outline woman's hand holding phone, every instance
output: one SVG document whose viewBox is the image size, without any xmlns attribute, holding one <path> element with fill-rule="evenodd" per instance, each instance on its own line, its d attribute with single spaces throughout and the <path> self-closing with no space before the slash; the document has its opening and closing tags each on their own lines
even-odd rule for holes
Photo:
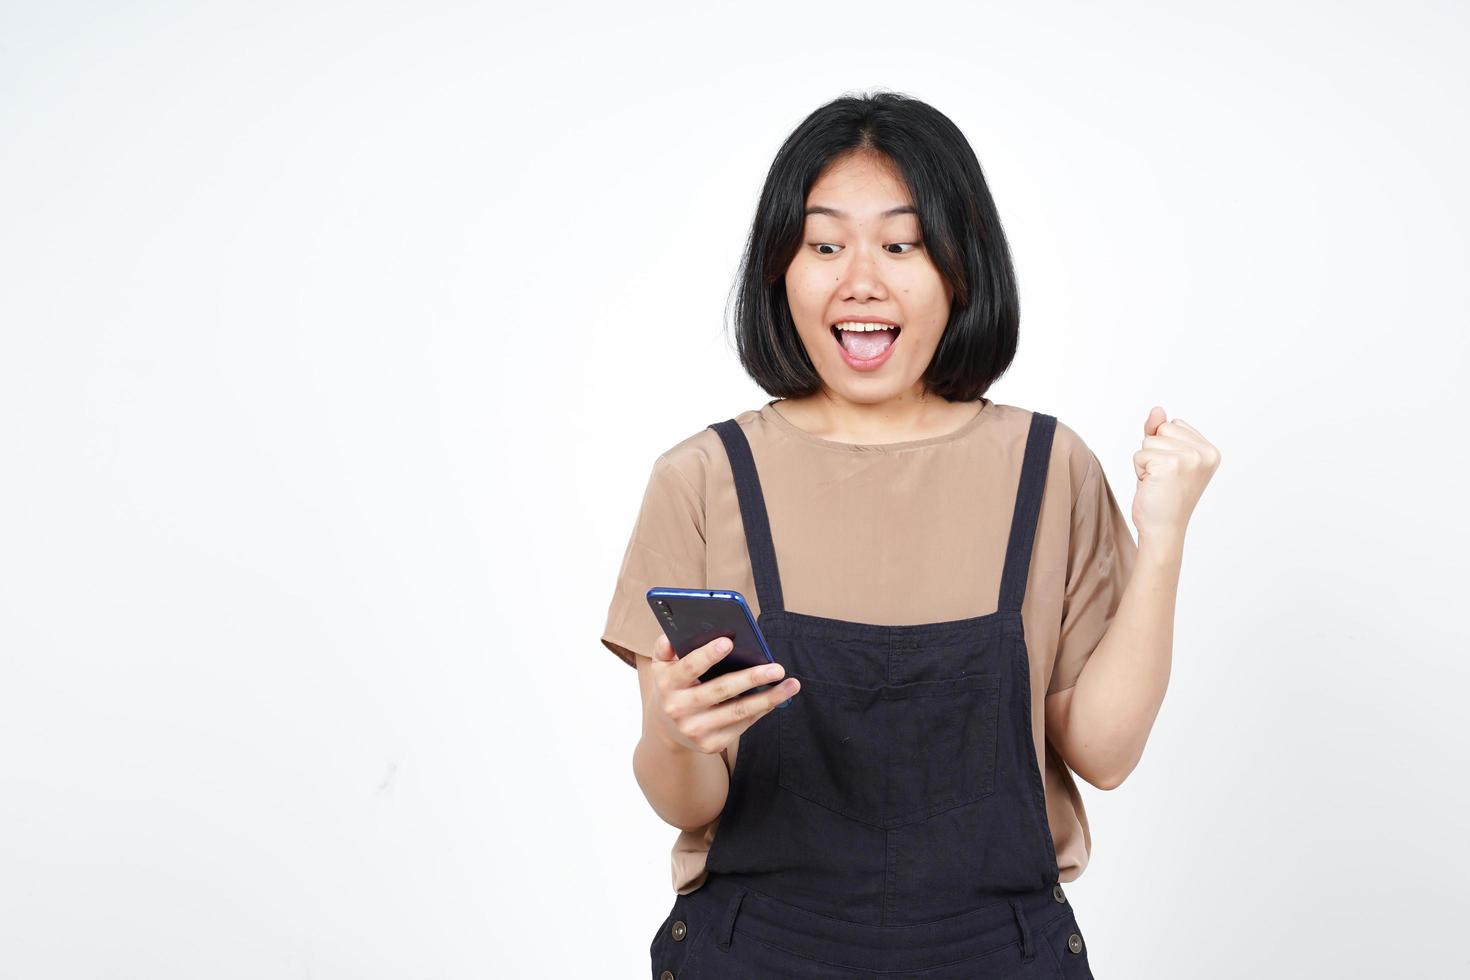
<svg viewBox="0 0 1470 980">
<path fill-rule="evenodd" d="M 699 753 L 716 754 L 738 739 L 747 728 L 799 690 L 799 681 L 792 677 L 756 695 L 737 697 L 752 688 L 775 681 L 785 674 L 781 664 L 765 664 L 738 670 L 702 682 L 698 679 L 732 649 L 731 641 L 722 636 L 678 658 L 667 636 L 657 636 L 652 657 L 653 690 L 645 709 L 652 727 L 667 744 Z"/>
</svg>

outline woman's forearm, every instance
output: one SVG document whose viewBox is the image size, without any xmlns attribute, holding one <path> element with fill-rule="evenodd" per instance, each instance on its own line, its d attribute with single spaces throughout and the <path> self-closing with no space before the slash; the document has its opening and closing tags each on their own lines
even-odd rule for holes
<svg viewBox="0 0 1470 980">
<path fill-rule="evenodd" d="M 644 712 L 641 736 L 634 750 L 633 767 L 636 780 L 655 812 L 666 822 L 682 830 L 695 830 L 707 824 L 721 813 L 728 795 L 729 773 L 722 753 L 704 753 L 678 743 L 667 737 L 650 718 L 651 706 L 656 695 L 651 659 L 640 655 L 635 660 Z"/>
<path fill-rule="evenodd" d="M 1137 482 L 1131 510 L 1138 537 L 1136 560 L 1113 620 L 1082 668 L 1073 687 L 1054 694 L 1056 711 L 1048 711 L 1048 734 L 1074 771 L 1102 789 L 1118 786 L 1138 764 L 1167 688 L 1171 667 L 1173 626 L 1185 531 L 1198 500 L 1221 462 L 1221 453 L 1197 429 L 1178 417 L 1170 421 L 1162 406 L 1154 405 L 1144 422 L 1142 447 L 1132 455 Z"/>
<path fill-rule="evenodd" d="M 655 812 L 666 822 L 682 830 L 695 830 L 708 824 L 722 812 L 728 793 L 729 775 L 721 753 L 703 753 L 673 744 L 645 730 L 635 748 L 633 762 L 635 778 Z"/>
<path fill-rule="evenodd" d="M 1136 562 L 1112 622 L 1079 674 L 1071 696 L 1066 725 L 1068 739 L 1063 751 L 1073 769 L 1099 787 L 1112 788 L 1120 784 L 1138 763 L 1166 691 L 1171 668 L 1174 615 L 1182 558 L 1183 532 L 1139 537 Z"/>
</svg>

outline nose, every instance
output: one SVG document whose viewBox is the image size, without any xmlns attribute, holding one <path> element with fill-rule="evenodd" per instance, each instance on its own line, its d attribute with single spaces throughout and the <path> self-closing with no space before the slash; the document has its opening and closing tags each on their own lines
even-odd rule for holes
<svg viewBox="0 0 1470 980">
<path fill-rule="evenodd" d="M 886 286 L 883 281 L 881 268 L 877 257 L 865 248 L 853 249 L 852 258 L 845 268 L 842 284 L 843 298 L 862 300 L 873 298 L 884 298 L 886 294 Z"/>
</svg>

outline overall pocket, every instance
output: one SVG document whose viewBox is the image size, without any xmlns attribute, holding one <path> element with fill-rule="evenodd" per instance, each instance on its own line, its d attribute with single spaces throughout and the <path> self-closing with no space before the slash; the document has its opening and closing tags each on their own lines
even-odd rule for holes
<svg viewBox="0 0 1470 980">
<path fill-rule="evenodd" d="M 868 688 L 801 677 L 801 690 L 786 709 L 777 713 L 779 729 L 778 785 L 794 794 L 866 824 L 885 829 L 921 820 L 946 809 L 980 800 L 994 792 L 1001 675 L 971 674 L 956 678 Z"/>
</svg>

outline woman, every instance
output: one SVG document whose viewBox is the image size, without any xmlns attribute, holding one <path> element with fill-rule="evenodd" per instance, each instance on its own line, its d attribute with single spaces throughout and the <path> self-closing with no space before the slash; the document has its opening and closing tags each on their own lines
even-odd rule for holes
<svg viewBox="0 0 1470 980">
<path fill-rule="evenodd" d="M 602 642 L 638 670 L 645 716 L 634 773 L 656 813 L 681 831 L 673 856 L 675 904 L 651 941 L 653 976 L 665 980 L 735 977 L 1090 977 L 1085 942 L 1061 883 L 1081 874 L 1091 843 L 1072 771 L 1099 788 L 1115 788 L 1138 761 L 1168 681 L 1174 600 L 1186 523 L 1220 456 L 1192 427 L 1152 409 L 1134 462 L 1136 546 L 1096 458 L 1074 431 L 1052 417 L 985 398 L 1016 352 L 1019 312 L 1011 260 L 994 205 L 975 154 L 950 119 L 920 101 L 887 93 L 838 99 L 814 112 L 784 143 L 766 180 L 748 246 L 737 310 L 738 352 L 745 370 L 774 399 L 689 437 L 658 457 L 623 564 Z M 719 641 L 676 659 L 643 597 L 650 586 L 738 589 L 752 605 L 777 664 L 697 681 L 726 651 Z M 785 674 L 782 684 L 740 696 Z"/>
</svg>

